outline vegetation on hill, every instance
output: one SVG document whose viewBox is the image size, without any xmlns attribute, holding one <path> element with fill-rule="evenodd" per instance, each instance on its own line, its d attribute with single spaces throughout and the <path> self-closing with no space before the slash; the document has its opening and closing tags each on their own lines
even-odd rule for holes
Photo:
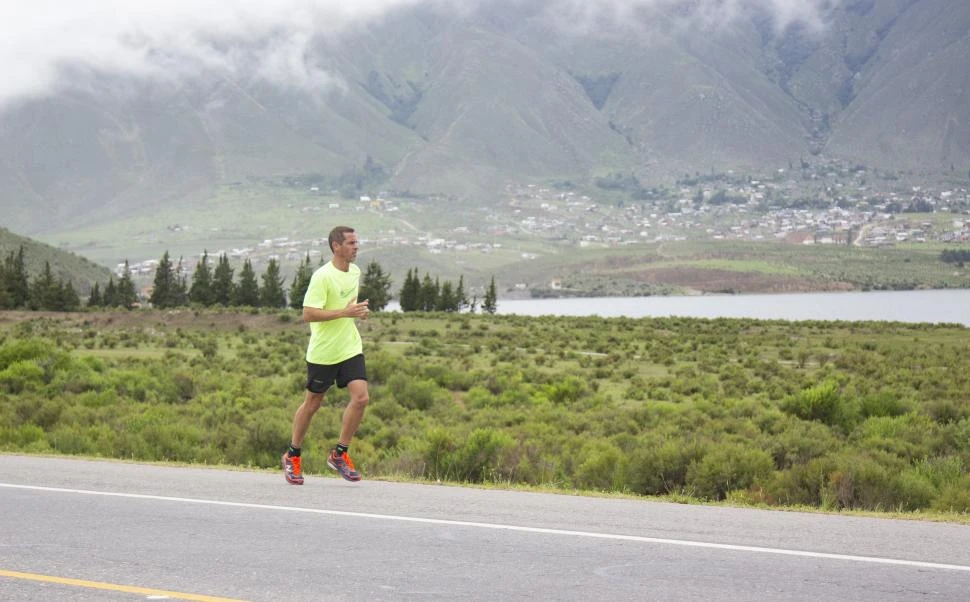
<svg viewBox="0 0 970 602">
<path fill-rule="evenodd" d="M 257 179 L 276 178 L 353 197 L 379 190 L 445 195 L 489 204 L 510 181 L 591 180 L 613 173 L 630 175 L 615 182 L 607 175 L 599 182 L 647 195 L 683 174 L 791 164 L 804 157 L 830 157 L 881 168 L 933 174 L 968 174 L 967 104 L 962 96 L 970 9 L 962 2 L 865 2 L 819 3 L 819 28 L 790 17 L 816 12 L 789 12 L 781 21 L 752 7 L 736 12 L 737 3 L 649 3 L 625 14 L 622 24 L 593 7 L 562 36 L 562 2 L 481 3 L 456 12 L 448 4 L 403 8 L 390 17 L 344 31 L 334 45 L 307 42 L 307 64 L 326 65 L 327 79 L 339 83 L 340 92 L 271 84 L 254 73 L 239 72 L 228 86 L 223 71 L 166 69 L 174 77 L 148 81 L 110 72 L 116 87 L 88 80 L 86 68 L 59 72 L 58 95 L 25 101 L 0 113 L 0 209 L 8 227 L 34 234 L 67 231 L 166 208 L 177 213 L 217 194 L 221 187 L 243 187 Z M 272 48 L 278 39 L 259 40 Z"/>
<path fill-rule="evenodd" d="M 790 322 L 750 320 L 543 318 L 470 314 L 382 313 L 360 323 L 367 353 L 372 402 L 352 450 L 357 465 L 369 479 L 384 476 L 476 483 L 524 484 L 778 506 L 970 513 L 970 353 L 966 328 L 960 326 L 863 322 Z M 51 315 L 0 313 L 0 450 L 275 467 L 288 441 L 292 413 L 302 397 L 306 333 L 291 311 L 267 313 L 172 310 Z M 310 474 L 326 473 L 325 451 L 337 438 L 345 391 L 334 391 L 314 422 L 304 448 L 304 468 Z"/>
<path fill-rule="evenodd" d="M 45 264 L 49 265 L 52 276 L 55 280 L 70 284 L 81 295 L 86 296 L 95 282 L 106 282 L 111 275 L 108 269 L 74 253 L 63 251 L 51 246 L 11 232 L 0 226 L 0 259 L 8 257 L 12 253 L 16 255 L 23 249 L 23 260 L 28 278 L 37 277 L 44 272 Z"/>
</svg>

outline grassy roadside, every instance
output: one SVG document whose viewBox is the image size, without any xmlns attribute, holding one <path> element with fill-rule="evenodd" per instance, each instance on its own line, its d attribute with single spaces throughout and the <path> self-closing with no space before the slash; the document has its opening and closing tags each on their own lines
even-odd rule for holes
<svg viewBox="0 0 970 602">
<path fill-rule="evenodd" d="M 740 320 L 568 318 L 429 314 L 378 314 L 360 325 L 365 340 L 373 402 L 353 447 L 355 460 L 369 478 L 495 487 L 810 511 L 858 512 L 964 522 L 970 509 L 970 347 L 965 328 L 949 325 L 854 322 L 798 322 Z M 301 390 L 306 329 L 291 312 L 183 311 L 61 314 L 0 313 L 0 450 L 275 469 Z M 309 473 L 326 474 L 322 452 L 335 438 L 345 393 L 336 391 L 313 423 L 305 463 Z"/>
</svg>

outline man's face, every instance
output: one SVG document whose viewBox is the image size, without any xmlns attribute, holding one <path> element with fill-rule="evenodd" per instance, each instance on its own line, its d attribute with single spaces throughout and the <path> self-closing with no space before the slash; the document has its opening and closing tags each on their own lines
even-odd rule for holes
<svg viewBox="0 0 970 602">
<path fill-rule="evenodd" d="M 342 243 L 334 245 L 334 255 L 348 262 L 352 262 L 356 260 L 359 247 L 358 238 L 356 232 L 354 232 L 344 234 L 344 239 Z"/>
</svg>

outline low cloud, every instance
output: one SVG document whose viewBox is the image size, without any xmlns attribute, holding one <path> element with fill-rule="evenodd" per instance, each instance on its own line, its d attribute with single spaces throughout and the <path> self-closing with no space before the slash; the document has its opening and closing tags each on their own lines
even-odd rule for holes
<svg viewBox="0 0 970 602">
<path fill-rule="evenodd" d="M 4 85 L 0 90 L 0 106 L 20 98 L 42 96 L 71 85 L 78 72 L 117 74 L 146 78 L 183 78 L 214 70 L 229 75 L 259 76 L 274 84 L 301 87 L 318 87 L 330 85 L 333 78 L 316 64 L 309 50 L 316 37 L 333 35 L 352 25 L 385 15 L 390 11 L 422 2 L 418 0 L 206 0 L 138 0 L 91 0 L 65 3 L 60 0 L 16 0 L 0 4 L 0 21 L 4 30 L 0 40 L 0 69 L 4 74 Z"/>
<path fill-rule="evenodd" d="M 20 99 L 44 96 L 77 84 L 78 73 L 117 75 L 175 80 L 215 72 L 231 77 L 257 77 L 275 85 L 320 90 L 339 81 L 318 64 L 312 49 L 317 38 L 338 35 L 349 27 L 385 17 L 394 11 L 416 5 L 430 5 L 443 10 L 472 10 L 491 0 L 169 0 L 91 0 L 65 3 L 61 0 L 13 0 L 0 4 L 0 22 L 4 31 L 0 39 L 0 68 L 5 80 L 0 92 L 0 109 Z M 822 26 L 826 9 L 839 0 L 510 0 L 505 3 L 543 2 L 549 15 L 556 15 L 561 23 L 621 24 L 639 11 L 655 8 L 681 11 L 689 18 L 716 23 L 735 18 L 752 8 L 770 11 L 778 29 L 799 21 L 817 29 Z"/>
</svg>

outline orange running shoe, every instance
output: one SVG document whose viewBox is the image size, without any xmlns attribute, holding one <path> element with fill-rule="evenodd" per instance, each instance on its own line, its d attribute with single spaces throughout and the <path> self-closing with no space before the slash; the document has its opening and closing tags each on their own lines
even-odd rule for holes
<svg viewBox="0 0 970 602">
<path fill-rule="evenodd" d="M 288 452 L 285 452 L 282 456 L 282 464 L 285 478 L 288 483 L 296 485 L 302 485 L 304 481 L 301 468 L 301 456 L 290 456 Z"/>
<path fill-rule="evenodd" d="M 361 480 L 361 475 L 355 468 L 348 453 L 337 454 L 336 450 L 332 450 L 328 458 L 327 463 L 330 467 L 336 471 L 346 480 L 355 482 Z"/>
</svg>

